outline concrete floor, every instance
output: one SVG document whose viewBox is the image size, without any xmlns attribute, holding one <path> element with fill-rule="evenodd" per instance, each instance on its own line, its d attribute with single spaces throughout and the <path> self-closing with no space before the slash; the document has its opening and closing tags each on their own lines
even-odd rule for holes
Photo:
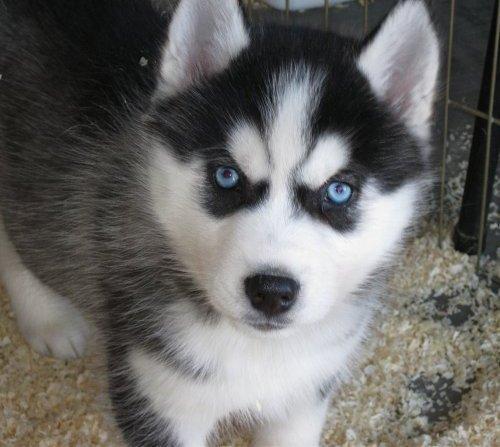
<svg viewBox="0 0 500 447">
<path fill-rule="evenodd" d="M 457 2 L 454 48 L 452 59 L 451 97 L 471 107 L 476 108 L 479 92 L 492 12 L 494 7 L 494 0 L 475 0 L 470 2 Z M 450 154 L 447 165 L 448 173 L 448 182 L 455 188 L 461 188 L 465 177 L 466 161 L 468 160 L 472 130 L 475 120 L 463 112 L 452 109 L 450 113 Z M 342 34 L 361 37 L 363 33 L 363 8 L 358 1 L 353 1 L 338 7 L 331 7 L 329 17 L 329 29 Z M 443 65 L 446 57 L 449 22 L 450 0 L 434 0 L 431 7 L 436 25 L 442 41 Z M 500 206 L 499 187 L 494 197 L 489 218 L 487 252 L 490 256 L 497 256 L 500 243 L 500 228 L 498 216 Z M 443 66 L 435 123 L 436 166 L 438 166 L 442 151 L 445 83 Z M 290 12 L 290 20 L 292 24 L 309 26 L 323 29 L 325 25 L 324 10 L 320 8 L 301 12 Z M 374 27 L 395 4 L 397 0 L 375 0 L 369 6 L 369 28 Z M 253 20 L 260 21 L 286 22 L 284 12 L 258 7 L 253 14 Z M 459 191 L 454 204 L 448 204 L 447 214 L 458 214 L 461 191 Z M 497 168 L 497 185 L 500 171 Z"/>
</svg>

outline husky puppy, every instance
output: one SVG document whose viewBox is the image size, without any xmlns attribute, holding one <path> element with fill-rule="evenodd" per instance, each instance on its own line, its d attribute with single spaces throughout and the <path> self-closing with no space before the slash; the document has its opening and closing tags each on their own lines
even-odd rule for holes
<svg viewBox="0 0 500 447">
<path fill-rule="evenodd" d="M 23 334 L 37 352 L 68 359 L 83 354 L 91 320 L 105 339 L 109 371 L 109 388 L 117 422 L 129 446 L 198 447 L 214 441 L 219 426 L 229 421 L 252 424 L 255 446 L 307 447 L 318 446 L 329 398 L 337 383 L 350 374 L 383 293 L 383 279 L 425 202 L 429 181 L 430 127 L 439 61 L 438 41 L 424 0 L 401 0 L 374 33 L 362 42 L 324 32 L 278 26 L 250 26 L 237 0 L 182 0 L 172 13 L 162 13 L 152 0 L 1 0 L 0 5 L 0 274 Z"/>
</svg>

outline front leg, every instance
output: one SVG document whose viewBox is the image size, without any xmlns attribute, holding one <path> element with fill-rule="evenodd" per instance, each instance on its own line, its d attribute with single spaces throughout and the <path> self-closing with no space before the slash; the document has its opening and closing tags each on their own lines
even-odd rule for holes
<svg viewBox="0 0 500 447">
<path fill-rule="evenodd" d="M 307 402 L 290 411 L 288 417 L 279 420 L 271 421 L 257 429 L 252 446 L 253 447 L 314 447 L 320 445 L 321 434 L 328 406 L 328 400 L 324 399 L 319 400 L 316 402 Z"/>
<path fill-rule="evenodd" d="M 117 350 L 115 346 L 109 358 L 109 388 L 116 422 L 119 427 L 128 446 L 133 447 L 207 447 L 207 438 L 213 425 L 211 420 L 202 414 L 198 414 L 195 407 L 187 411 L 175 391 L 178 372 L 172 371 L 149 355 L 132 348 L 122 348 L 120 355 L 115 354 Z"/>
</svg>

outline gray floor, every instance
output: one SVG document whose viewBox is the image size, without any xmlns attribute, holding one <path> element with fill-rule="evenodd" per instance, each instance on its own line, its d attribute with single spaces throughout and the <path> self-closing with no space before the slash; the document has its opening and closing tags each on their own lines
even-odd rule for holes
<svg viewBox="0 0 500 447">
<path fill-rule="evenodd" d="M 457 2 L 454 48 L 452 63 L 451 97 L 471 107 L 476 108 L 479 92 L 491 18 L 495 0 L 475 0 L 466 2 Z M 464 175 L 469 154 L 471 136 L 474 123 L 474 119 L 460 111 L 452 110 L 450 114 L 450 155 L 447 166 L 448 172 L 449 189 L 460 189 L 463 185 Z M 356 0 L 339 7 L 330 8 L 329 25 L 331 30 L 343 34 L 362 37 L 363 31 L 363 6 Z M 445 59 L 449 21 L 450 0 L 433 0 L 432 5 L 434 19 L 441 37 L 443 49 L 443 59 Z M 500 231 L 498 219 L 498 209 L 500 205 L 498 194 L 494 199 L 489 218 L 487 253 L 493 256 L 497 255 L 500 239 Z M 293 24 L 311 26 L 317 28 L 324 28 L 325 24 L 323 8 L 302 12 L 291 12 L 289 21 Z M 436 163 L 439 163 L 443 137 L 443 99 L 445 92 L 444 76 L 440 84 L 440 93 L 435 122 Z M 370 28 L 376 25 L 395 4 L 397 0 L 374 0 L 369 6 L 369 24 Z M 286 22 L 285 13 L 266 8 L 257 8 L 253 14 L 253 20 Z M 452 203 L 447 203 L 449 213 L 458 213 L 461 191 L 450 191 Z"/>
</svg>

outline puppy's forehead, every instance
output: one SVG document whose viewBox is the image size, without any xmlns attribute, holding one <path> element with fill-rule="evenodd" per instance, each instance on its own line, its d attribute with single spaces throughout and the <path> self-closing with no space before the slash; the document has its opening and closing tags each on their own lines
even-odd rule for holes
<svg viewBox="0 0 500 447">
<path fill-rule="evenodd" d="M 312 118 L 318 106 L 323 87 L 324 77 L 318 72 L 313 72 L 306 66 L 298 65 L 278 72 L 270 79 L 267 98 L 263 98 L 262 111 L 263 121 L 261 127 L 249 121 L 240 121 L 233 127 L 228 143 L 228 148 L 237 163 L 250 179 L 256 181 L 271 177 L 275 180 L 290 178 L 311 152 L 313 141 Z"/>
<path fill-rule="evenodd" d="M 293 171 L 309 152 L 312 139 L 312 132 L 311 119 L 317 107 L 322 89 L 323 77 L 318 73 L 313 73 L 307 66 L 298 66 L 283 72 L 273 80 L 274 113 L 268 117 L 269 125 L 268 135 L 270 158 L 275 175 L 285 176 Z"/>
</svg>

